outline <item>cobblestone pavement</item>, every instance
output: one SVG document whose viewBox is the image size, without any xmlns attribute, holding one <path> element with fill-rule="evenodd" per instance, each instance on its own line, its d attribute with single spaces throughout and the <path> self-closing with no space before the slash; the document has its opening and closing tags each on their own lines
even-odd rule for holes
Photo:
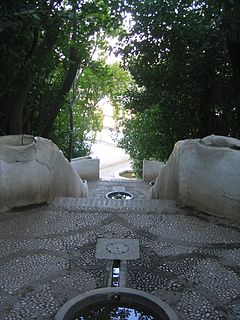
<svg viewBox="0 0 240 320">
<path fill-rule="evenodd" d="M 97 239 L 139 239 L 140 249 L 140 258 L 127 260 L 126 286 L 153 294 L 166 301 L 177 314 L 180 320 L 221 319 L 233 320 L 240 319 L 240 228 L 227 220 L 212 217 L 189 210 L 178 209 L 172 202 L 164 202 L 152 207 L 149 198 L 149 185 L 143 182 L 121 181 L 101 181 L 89 184 L 90 198 L 96 197 L 97 203 L 79 199 L 57 199 L 54 205 L 17 210 L 1 214 L 0 227 L 0 319 L 8 320 L 25 319 L 52 319 L 61 305 L 71 298 L 85 291 L 106 286 L 108 275 L 107 260 L 94 257 Z M 129 191 L 134 194 L 135 204 L 129 200 L 129 205 L 118 199 L 118 205 L 114 205 L 114 201 L 108 201 L 103 197 L 106 192 L 117 189 Z"/>
</svg>

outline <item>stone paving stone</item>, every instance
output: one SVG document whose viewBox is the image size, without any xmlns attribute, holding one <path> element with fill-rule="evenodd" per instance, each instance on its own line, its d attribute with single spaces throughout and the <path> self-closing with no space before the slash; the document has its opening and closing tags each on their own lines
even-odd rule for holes
<svg viewBox="0 0 240 320">
<path fill-rule="evenodd" d="M 239 300 L 234 302 L 228 306 L 230 310 L 230 312 L 232 319 L 234 319 L 239 320 L 240 318 L 240 299 L 237 299 Z"/>
<path fill-rule="evenodd" d="M 140 258 L 136 259 L 132 258 L 126 262 L 126 283 L 128 287 L 146 291 L 163 299 L 174 309 L 180 320 L 211 319 L 233 320 L 240 319 L 240 228 L 230 221 L 212 217 L 190 210 L 178 209 L 173 202 L 163 206 L 160 202 L 151 202 L 148 197 L 149 185 L 140 181 L 131 182 L 119 181 L 101 181 L 89 184 L 91 197 L 97 194 L 97 199 L 57 199 L 54 205 L 3 213 L 0 222 L 0 320 L 30 319 L 43 320 L 52 319 L 60 306 L 73 297 L 83 292 L 105 286 L 108 271 L 106 259 L 95 258 L 97 239 L 138 239 L 140 246 Z M 115 187 L 122 187 L 138 196 L 127 205 L 110 203 L 101 197 Z"/>
<path fill-rule="evenodd" d="M 53 296 L 49 286 L 45 284 L 40 286 L 36 289 L 28 293 L 22 298 L 21 298 L 15 303 L 10 312 L 4 319 L 7 320 L 30 319 L 39 319 L 39 315 L 43 317 L 48 316 L 52 318 L 57 311 L 59 307 Z"/>
<path fill-rule="evenodd" d="M 191 216 L 177 215 L 161 215 L 149 214 L 147 217 L 143 215 L 122 213 L 121 217 L 125 219 L 128 223 L 132 225 L 140 228 L 164 239 L 169 239 L 189 242 L 189 240 L 193 242 L 200 243 L 231 243 L 240 242 L 240 237 L 239 230 L 232 229 L 227 227 L 224 227 L 215 223 L 209 223 L 196 217 Z"/>
<path fill-rule="evenodd" d="M 59 198 L 56 198 L 53 203 L 54 207 L 59 207 L 67 209 L 75 208 L 94 207 L 99 208 L 97 207 L 104 208 L 123 208 L 146 209 L 155 210 L 153 209 L 164 210 L 170 212 L 171 210 L 176 211 L 176 205 L 175 201 L 167 200 L 150 200 L 134 199 L 128 200 L 116 199 L 118 200 L 110 199 L 106 199 L 104 198 L 100 199 L 68 198 L 63 197 Z"/>
<path fill-rule="evenodd" d="M 240 267 L 240 248 L 225 248 L 220 249 L 204 248 L 200 248 L 195 250 L 194 251 L 199 254 L 208 256 L 212 257 L 216 257 L 222 260 L 222 262 L 226 261 L 227 264 L 238 267 L 239 265 Z"/>
<path fill-rule="evenodd" d="M 15 257 L 9 261 L 1 265 L 0 270 L 0 288 L 11 294 L 15 292 L 22 287 L 31 283 L 45 276 L 53 274 L 58 271 L 64 269 L 68 267 L 68 261 L 62 258 L 57 257 L 47 254 L 35 254 L 33 255 L 27 255 L 24 257 Z"/>
<path fill-rule="evenodd" d="M 179 317 L 183 319 L 194 320 L 200 320 L 204 319 L 215 320 L 226 319 L 219 311 L 215 309 L 213 305 L 206 299 L 198 293 L 193 290 L 189 289 L 187 289 L 184 293 L 181 299 L 177 305 L 177 309 L 179 313 Z"/>
</svg>

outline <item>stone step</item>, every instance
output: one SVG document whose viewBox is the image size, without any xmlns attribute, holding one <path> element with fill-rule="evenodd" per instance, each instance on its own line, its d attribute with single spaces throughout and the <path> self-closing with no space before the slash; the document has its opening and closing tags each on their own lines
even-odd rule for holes
<svg viewBox="0 0 240 320">
<path fill-rule="evenodd" d="M 90 207 L 113 208 L 133 208 L 152 209 L 165 210 L 172 209 L 176 209 L 176 202 L 169 200 L 148 200 L 144 199 L 144 200 L 140 199 L 122 200 L 116 200 L 103 198 L 99 199 L 87 198 L 80 198 L 62 197 L 58 197 L 54 199 L 53 205 L 57 207 L 72 208 L 78 209 L 79 208 Z"/>
</svg>

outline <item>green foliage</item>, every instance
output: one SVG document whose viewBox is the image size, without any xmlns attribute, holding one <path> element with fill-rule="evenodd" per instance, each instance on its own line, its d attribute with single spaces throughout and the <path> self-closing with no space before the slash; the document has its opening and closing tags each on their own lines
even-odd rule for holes
<svg viewBox="0 0 240 320">
<path fill-rule="evenodd" d="M 198 138 L 211 134 L 216 134 L 240 136 L 239 126 L 240 120 L 239 109 L 231 80 L 231 67 L 226 45 L 226 28 L 222 10 L 219 2 L 190 1 L 167 0 L 159 1 L 151 0 L 138 2 L 132 1 L 132 27 L 123 40 L 123 46 L 120 51 L 124 54 L 125 64 L 130 70 L 135 82 L 125 99 L 125 108 L 130 110 L 132 116 L 123 123 L 125 136 L 122 140 L 122 144 L 130 154 L 139 173 L 141 169 L 142 159 L 152 157 L 165 161 L 177 139 Z"/>
<path fill-rule="evenodd" d="M 103 116 L 99 101 L 109 95 L 110 100 L 116 108 L 119 106 L 120 95 L 126 90 L 130 81 L 129 73 L 121 68 L 116 64 L 109 65 L 104 62 L 104 60 L 99 60 L 97 61 L 92 61 L 77 78 L 75 83 L 77 96 L 73 106 L 73 117 L 74 121 L 72 157 L 76 157 L 88 155 L 92 144 L 95 143 L 96 133 L 102 129 Z M 68 99 L 58 116 L 54 124 L 54 128 L 51 135 L 52 140 L 60 147 L 67 157 L 69 150 L 69 137 L 70 133 L 69 122 L 69 106 L 71 103 L 71 99 Z M 74 94 L 73 89 L 71 94 Z"/>
<path fill-rule="evenodd" d="M 167 160 L 175 143 L 178 123 L 172 117 L 172 127 L 170 132 L 168 124 L 165 120 L 166 115 L 165 115 L 159 111 L 160 105 L 156 105 L 141 112 L 136 112 L 123 120 L 123 137 L 119 145 L 127 151 L 133 161 L 133 168 L 135 173 L 139 178 L 142 177 L 142 160 L 151 158 L 160 159 L 163 161 Z"/>
<path fill-rule="evenodd" d="M 97 108 L 86 107 L 82 101 L 78 100 L 74 106 L 74 122 L 73 139 L 73 143 L 72 158 L 85 156 L 88 155 L 92 144 L 95 140 L 97 130 L 101 130 L 102 124 L 102 115 L 101 111 Z M 65 104 L 65 109 L 60 112 L 54 124 L 54 127 L 50 137 L 59 147 L 64 153 L 66 157 L 68 157 L 69 149 L 69 138 L 70 134 L 69 121 L 69 113 L 68 104 L 70 101 Z"/>
<path fill-rule="evenodd" d="M 0 85 L 0 134 L 18 133 L 22 132 L 39 135 L 45 132 L 47 136 L 52 124 L 58 113 L 65 108 L 64 104 L 78 70 L 83 70 L 92 60 L 93 52 L 98 48 L 106 46 L 104 39 L 108 36 L 115 35 L 122 21 L 122 13 L 125 9 L 125 2 L 114 0 L 72 0 L 48 1 L 25 0 L 21 1 L 1 1 L 0 6 L 0 48 L 1 62 Z M 48 130 L 44 127 L 49 121 Z"/>
<path fill-rule="evenodd" d="M 231 33 L 228 33 L 233 16 L 232 1 L 168 0 L 159 1 L 155 0 L 71 0 L 49 1 L 24 0 L 20 1 L 1 1 L 0 6 L 0 49 L 1 61 L 0 84 L 0 134 L 18 133 L 22 132 L 37 135 L 51 136 L 67 155 L 69 135 L 69 106 L 73 104 L 74 128 L 73 137 L 74 155 L 84 155 L 94 140 L 95 132 L 101 128 L 101 115 L 97 108 L 98 101 L 107 94 L 115 107 L 115 116 L 120 118 L 122 104 L 132 115 L 123 122 L 125 136 L 122 142 L 140 169 L 141 159 L 152 157 L 166 160 L 175 141 L 180 139 L 200 137 L 213 133 L 240 137 L 240 107 L 235 94 L 236 89 L 239 85 L 239 67 L 235 69 L 233 82 L 231 66 L 239 66 L 239 57 L 234 50 L 234 40 L 231 44 L 231 62 L 227 51 L 226 38 L 237 39 L 234 28 L 238 26 L 239 14 L 234 16 Z M 125 67 L 129 68 L 135 83 L 122 101 L 122 96 L 131 81 L 131 77 L 116 65 L 110 67 L 101 62 L 93 62 L 92 55 L 97 50 L 107 48 L 106 37 L 121 34 L 123 42 L 120 50 L 125 60 Z M 130 12 L 133 21 L 129 30 L 125 31 L 121 25 L 126 9 Z M 76 90 L 71 89 L 75 78 Z M 233 3 L 237 8 L 238 2 L 234 0 Z"/>
</svg>

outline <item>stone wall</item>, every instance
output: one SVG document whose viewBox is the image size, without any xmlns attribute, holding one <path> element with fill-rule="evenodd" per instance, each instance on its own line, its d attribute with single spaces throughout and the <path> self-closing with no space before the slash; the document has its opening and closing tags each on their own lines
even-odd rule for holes
<svg viewBox="0 0 240 320">
<path fill-rule="evenodd" d="M 174 149 L 167 162 L 161 169 L 155 184 L 151 191 L 151 197 L 155 198 L 176 200 L 180 204 L 184 206 L 190 206 L 207 213 L 240 221 L 240 140 L 232 138 L 212 135 L 202 139 L 184 140 L 176 143 Z"/>
<path fill-rule="evenodd" d="M 143 159 L 143 180 L 146 181 L 150 181 L 148 182 L 155 181 L 159 173 L 161 168 L 164 164 L 165 163 L 155 160 L 149 160 L 145 159 L 144 161 Z"/>
<path fill-rule="evenodd" d="M 38 137 L 23 135 L 16 135 L 14 136 L 4 136 L 0 137 L 0 208 L 4 209 L 46 202 L 51 203 L 56 196 L 87 197 L 87 188 L 81 179 L 71 166 L 63 154 L 52 141 Z"/>
<path fill-rule="evenodd" d="M 71 165 L 74 170 L 78 173 L 81 178 L 86 180 L 88 181 L 92 181 L 99 180 L 99 174 L 100 160 L 96 158 L 94 159 L 93 159 L 90 157 L 78 157 L 80 158 L 75 158 L 71 160 Z"/>
</svg>

